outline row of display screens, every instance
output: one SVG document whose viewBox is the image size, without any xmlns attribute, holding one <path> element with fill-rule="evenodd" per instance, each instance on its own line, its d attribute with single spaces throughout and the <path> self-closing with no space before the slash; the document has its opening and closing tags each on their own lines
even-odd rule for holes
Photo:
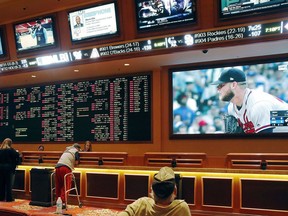
<svg viewBox="0 0 288 216">
<path fill-rule="evenodd" d="M 119 34 L 119 21 L 117 1 L 113 0 L 105 3 L 75 10 L 68 12 L 68 20 L 70 29 L 71 41 L 75 43 L 92 39 L 97 38 L 114 36 Z M 181 25 L 195 23 L 196 17 L 197 0 L 135 0 L 135 7 L 137 19 L 137 25 L 138 31 L 157 29 L 165 27 L 173 27 Z M 18 53 L 37 49 L 45 47 L 51 47 L 56 46 L 55 20 L 54 16 L 45 16 L 13 24 L 14 30 L 16 47 Z M 288 4 L 288 0 L 218 0 L 220 11 L 219 17 L 224 19 L 228 18 L 237 17 L 244 15 L 266 12 L 273 10 L 281 10 L 287 8 Z M 5 56 L 5 48 L 3 38 L 3 29 L 0 33 L 0 57 Z"/>
<path fill-rule="evenodd" d="M 199 63 L 183 68 L 170 68 L 169 73 L 169 86 L 168 91 L 170 96 L 169 109 L 169 120 L 170 138 L 174 139 L 201 138 L 274 138 L 287 137 L 288 133 L 288 62 L 287 57 L 277 57 L 254 60 L 242 60 L 235 62 L 227 61 Z M 118 141 L 151 141 L 152 137 L 151 100 L 153 94 L 150 74 L 131 76 L 131 77 L 124 76 L 116 78 L 108 77 L 92 81 L 78 81 L 59 84 L 48 84 L 44 86 L 22 87 L 0 91 L 0 130 L 5 137 L 9 132 L 14 141 L 66 141 L 80 140 L 115 141 L 117 136 Z M 226 115 L 233 115 L 242 129 L 233 130 L 233 125 L 226 122 Z M 236 104 L 242 100 L 241 106 Z M 231 71 L 221 76 L 227 70 Z M 72 126 L 74 133 L 70 134 Z M 112 136 L 114 130 L 116 136 Z M 242 99 L 241 93 L 245 94 Z"/>
</svg>

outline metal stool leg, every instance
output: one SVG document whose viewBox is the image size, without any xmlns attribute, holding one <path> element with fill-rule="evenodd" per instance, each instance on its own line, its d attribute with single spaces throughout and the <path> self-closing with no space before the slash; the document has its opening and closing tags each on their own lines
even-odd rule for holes
<svg viewBox="0 0 288 216">
<path fill-rule="evenodd" d="M 54 181 L 55 183 L 54 178 L 55 180 L 55 172 L 52 172 L 50 176 L 50 180 L 51 186 L 50 184 L 51 198 L 51 206 L 55 205 L 54 204 L 54 197 L 55 185 Z M 55 201 L 56 203 L 56 200 Z"/>
<path fill-rule="evenodd" d="M 70 191 L 75 190 L 76 192 L 77 197 L 78 201 L 78 204 L 81 209 L 82 205 L 82 204 L 79 197 L 76 181 L 76 179 L 73 173 L 72 172 L 67 174 L 64 177 L 64 182 L 65 198 L 65 206 L 67 211 L 67 203 L 68 195 Z M 68 176 L 71 176 L 71 188 L 69 189 L 67 189 L 67 185 L 66 183 Z M 73 182 L 73 187 L 72 185 Z"/>
<path fill-rule="evenodd" d="M 74 186 L 76 192 L 78 203 L 79 208 L 82 208 L 82 204 L 80 200 L 77 186 L 76 181 L 76 177 L 75 179 L 74 173 L 72 177 L 74 184 L 75 188 Z"/>
<path fill-rule="evenodd" d="M 67 184 L 67 179 L 69 175 L 72 175 L 72 173 L 69 173 L 65 175 L 64 178 L 64 184 L 65 198 L 65 207 L 67 211 L 67 196 L 68 198 L 67 193 L 69 193 L 71 189 L 69 191 L 67 190 L 67 186 L 66 182 Z"/>
</svg>

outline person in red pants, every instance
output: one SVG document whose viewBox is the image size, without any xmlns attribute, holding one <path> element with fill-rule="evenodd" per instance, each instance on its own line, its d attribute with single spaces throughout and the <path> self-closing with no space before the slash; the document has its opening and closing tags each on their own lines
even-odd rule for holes
<svg viewBox="0 0 288 216">
<path fill-rule="evenodd" d="M 80 149 L 81 151 L 81 146 L 77 143 L 75 143 L 71 146 L 67 147 L 65 151 L 64 151 L 55 167 L 55 188 L 56 198 L 57 200 L 60 196 L 63 204 L 62 209 L 66 209 L 66 204 L 65 206 L 66 201 L 65 198 L 64 177 L 65 175 L 72 172 L 74 169 L 75 164 L 78 164 L 80 159 L 79 154 Z M 71 185 L 72 177 L 70 174 L 66 180 L 66 190 L 67 190 L 71 189 Z"/>
</svg>

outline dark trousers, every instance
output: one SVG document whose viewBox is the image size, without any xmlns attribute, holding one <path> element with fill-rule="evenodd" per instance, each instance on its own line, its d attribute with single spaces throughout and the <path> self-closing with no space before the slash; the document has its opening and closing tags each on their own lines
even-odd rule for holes
<svg viewBox="0 0 288 216">
<path fill-rule="evenodd" d="M 15 171 L 0 170 L 0 201 L 5 201 L 9 202 L 14 201 L 14 200 L 12 196 L 12 190 L 14 183 L 15 175 Z"/>
</svg>

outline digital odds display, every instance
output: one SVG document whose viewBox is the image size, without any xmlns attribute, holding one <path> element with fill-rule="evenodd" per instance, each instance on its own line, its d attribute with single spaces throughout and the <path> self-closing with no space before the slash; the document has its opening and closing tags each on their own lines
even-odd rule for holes
<svg viewBox="0 0 288 216">
<path fill-rule="evenodd" d="M 140 75 L 107 78 L 47 85 L 42 86 L 24 87 L 0 91 L 0 140 L 9 137 L 16 142 L 70 142 L 90 140 L 102 142 L 140 141 L 142 142 L 151 141 L 151 75 L 149 73 Z"/>
</svg>

